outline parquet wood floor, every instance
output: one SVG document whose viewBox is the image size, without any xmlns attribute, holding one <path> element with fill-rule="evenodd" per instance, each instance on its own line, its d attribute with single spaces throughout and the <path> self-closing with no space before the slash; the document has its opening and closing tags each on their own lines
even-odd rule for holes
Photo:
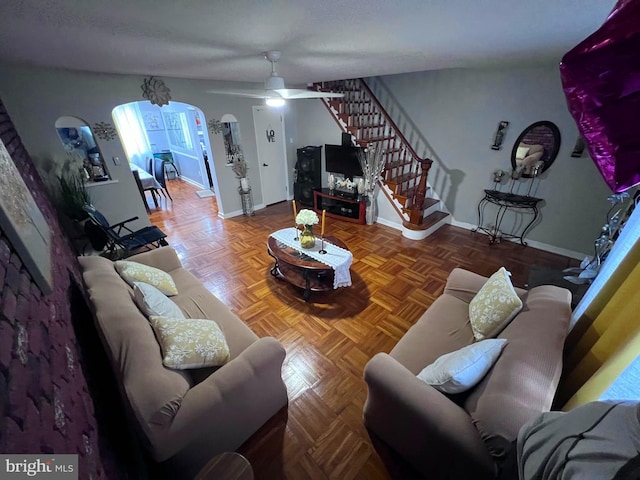
<svg viewBox="0 0 640 480">
<path fill-rule="evenodd" d="M 292 202 L 283 202 L 258 211 L 251 217 L 242 216 L 224 220 L 218 217 L 215 197 L 199 199 L 195 187 L 178 179 L 168 182 L 174 202 L 162 200 L 161 207 L 152 210 L 151 221 L 167 233 L 169 243 L 178 253 L 185 267 L 191 271 L 219 298 L 260 336 L 272 336 L 281 341 L 287 351 L 283 372 L 289 395 L 289 406 L 274 417 L 238 450 L 252 462 L 256 479 L 366 479 L 411 478 L 411 471 L 382 445 L 374 445 L 362 423 L 362 409 L 366 396 L 366 387 L 361 375 L 365 364 L 375 353 L 388 351 L 441 293 L 449 272 L 457 266 L 488 276 L 503 265 L 511 271 L 514 285 L 525 286 L 531 264 L 563 268 L 577 263 L 571 259 L 509 242 L 491 245 L 485 235 L 446 225 L 424 241 L 413 241 L 402 237 L 399 231 L 380 225 L 365 226 L 327 218 L 326 231 L 344 241 L 353 253 L 352 287 L 313 295 L 308 304 L 302 299 L 301 290 L 270 275 L 272 259 L 265 250 L 269 232 L 293 225 Z"/>
</svg>

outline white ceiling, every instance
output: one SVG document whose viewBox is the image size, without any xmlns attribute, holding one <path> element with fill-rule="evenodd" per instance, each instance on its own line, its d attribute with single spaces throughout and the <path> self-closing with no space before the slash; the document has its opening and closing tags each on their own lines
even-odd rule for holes
<svg viewBox="0 0 640 480">
<path fill-rule="evenodd" d="M 361 77 L 444 68 L 555 61 L 601 25 L 615 4 L 615 0 L 396 0 L 268 0 L 0 0 L 0 58 L 10 62 L 101 72 L 238 81 L 263 82 L 271 68 L 260 52 L 273 49 L 283 51 L 278 70 L 290 87 L 316 81 Z"/>
</svg>

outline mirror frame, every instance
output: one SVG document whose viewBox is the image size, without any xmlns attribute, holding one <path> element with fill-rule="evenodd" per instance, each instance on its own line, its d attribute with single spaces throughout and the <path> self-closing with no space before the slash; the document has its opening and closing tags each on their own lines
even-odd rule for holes
<svg viewBox="0 0 640 480">
<path fill-rule="evenodd" d="M 548 155 L 548 159 L 545 163 L 543 168 L 538 175 L 543 173 L 552 165 L 556 158 L 560 148 L 561 142 L 561 136 L 558 128 L 552 121 L 539 121 L 530 125 L 524 129 L 515 141 L 511 154 L 511 161 L 512 169 L 515 170 L 517 166 L 516 163 L 516 155 L 518 146 L 532 129 L 545 126 L 550 129 L 555 141 L 553 149 Z M 522 172 L 521 177 L 526 178 L 532 178 L 532 175 L 523 173 Z"/>
</svg>

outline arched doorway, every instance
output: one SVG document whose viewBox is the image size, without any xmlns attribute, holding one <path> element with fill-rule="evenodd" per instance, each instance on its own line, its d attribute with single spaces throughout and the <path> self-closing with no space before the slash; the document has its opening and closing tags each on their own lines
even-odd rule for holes
<svg viewBox="0 0 640 480">
<path fill-rule="evenodd" d="M 149 159 L 155 156 L 165 159 L 171 159 L 176 168 L 168 171 L 168 175 L 179 174 L 182 180 L 189 182 L 204 190 L 214 193 L 217 189 L 217 179 L 212 156 L 212 149 L 206 127 L 206 120 L 201 108 L 181 102 L 172 102 L 162 107 L 152 104 L 147 100 L 120 105 L 113 110 L 112 114 L 129 161 L 143 169 L 147 169 Z"/>
</svg>

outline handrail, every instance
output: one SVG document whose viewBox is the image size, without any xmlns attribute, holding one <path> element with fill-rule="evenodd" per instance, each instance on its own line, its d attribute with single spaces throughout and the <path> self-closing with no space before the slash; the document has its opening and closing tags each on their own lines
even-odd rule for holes
<svg viewBox="0 0 640 480">
<path fill-rule="evenodd" d="M 380 103 L 377 98 L 369 87 L 363 79 L 359 78 L 358 80 L 364 88 L 369 96 L 376 104 L 380 111 L 385 117 L 398 136 L 399 136 L 403 144 L 407 147 L 409 151 L 416 160 L 421 162 L 427 160 L 431 163 L 433 161 L 425 157 L 423 158 L 419 156 L 413 147 L 406 138 L 394 121 L 389 115 L 384 107 Z"/>
</svg>

